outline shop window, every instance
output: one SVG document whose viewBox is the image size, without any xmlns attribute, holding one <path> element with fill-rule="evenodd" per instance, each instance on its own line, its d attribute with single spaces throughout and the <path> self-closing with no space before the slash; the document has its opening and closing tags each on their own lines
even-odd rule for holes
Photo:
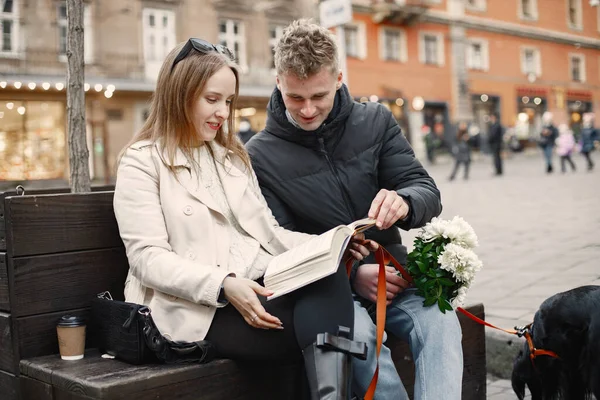
<svg viewBox="0 0 600 400">
<path fill-rule="evenodd" d="M 67 22 L 67 7 L 66 2 L 63 2 L 58 5 L 57 18 L 59 41 L 59 60 L 66 62 L 67 40 L 68 23 Z M 84 62 L 88 64 L 93 63 L 93 30 L 91 8 L 90 4 L 84 4 L 83 24 L 85 29 L 84 42 Z"/>
<path fill-rule="evenodd" d="M 233 53 L 243 72 L 247 71 L 247 63 L 246 46 L 245 29 L 244 24 L 240 21 L 229 19 L 222 19 L 219 23 L 219 33 L 218 38 L 220 44 L 230 49 Z"/>
<path fill-rule="evenodd" d="M 274 60 L 275 48 L 280 39 L 283 35 L 283 32 L 286 26 L 282 24 L 281 25 L 277 24 L 272 24 L 269 28 L 269 44 L 271 51 L 272 59 L 271 64 L 271 68 L 275 71 L 275 62 Z"/>
<path fill-rule="evenodd" d="M 65 106 L 64 102 L 26 101 L 16 101 L 10 100 L 0 102 L 0 157 L 3 161 L 0 165 L 0 180 L 24 180 L 47 179 L 63 179 L 66 166 L 66 140 Z"/>
<path fill-rule="evenodd" d="M 21 0 L 0 0 L 0 31 L 2 35 L 0 45 L 0 56 L 13 56 L 17 55 L 18 48 L 17 50 L 19 31 L 19 17 L 18 12 Z"/>
<path fill-rule="evenodd" d="M 406 34 L 404 30 L 392 28 L 381 28 L 380 32 L 380 36 L 381 50 L 380 48 L 381 59 L 391 61 L 407 62 L 407 45 Z"/>
<path fill-rule="evenodd" d="M 165 58 L 170 51 L 176 44 L 175 23 L 175 14 L 172 10 L 148 8 L 144 8 L 142 14 L 142 22 L 143 42 L 145 69 L 146 78 L 153 81 L 157 79 L 159 70 Z"/>
<path fill-rule="evenodd" d="M 577 82 L 582 83 L 586 81 L 585 64 L 585 56 L 581 54 L 570 54 L 569 57 L 570 71 L 571 77 L 570 77 L 573 82 Z"/>
</svg>

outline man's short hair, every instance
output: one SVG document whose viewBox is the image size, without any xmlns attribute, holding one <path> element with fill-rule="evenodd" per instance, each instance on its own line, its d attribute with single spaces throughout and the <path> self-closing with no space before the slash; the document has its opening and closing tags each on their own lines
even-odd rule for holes
<svg viewBox="0 0 600 400">
<path fill-rule="evenodd" d="M 274 61 L 276 70 L 278 75 L 291 73 L 301 79 L 305 79 L 319 72 L 324 67 L 330 69 L 332 73 L 337 73 L 339 69 L 338 50 L 335 37 L 331 31 L 306 19 L 301 19 L 292 22 L 289 26 L 285 28 L 283 35 L 275 47 Z"/>
</svg>

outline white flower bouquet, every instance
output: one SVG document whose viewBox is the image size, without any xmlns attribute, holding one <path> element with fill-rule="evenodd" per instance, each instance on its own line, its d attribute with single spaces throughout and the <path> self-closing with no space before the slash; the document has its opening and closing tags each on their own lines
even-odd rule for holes
<svg viewBox="0 0 600 400">
<path fill-rule="evenodd" d="M 424 305 L 429 306 L 436 304 L 443 313 L 464 304 L 466 294 L 474 279 L 475 275 L 482 267 L 482 263 L 473 250 L 478 244 L 478 239 L 472 227 L 458 215 L 451 220 L 446 220 L 434 218 L 421 229 L 414 242 L 414 249 L 408 255 L 407 269 L 412 278 L 418 294 L 425 298 Z"/>
</svg>

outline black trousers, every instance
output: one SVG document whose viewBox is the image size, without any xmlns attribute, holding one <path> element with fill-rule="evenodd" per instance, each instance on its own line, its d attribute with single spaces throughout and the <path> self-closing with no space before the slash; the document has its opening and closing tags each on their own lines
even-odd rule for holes
<svg viewBox="0 0 600 400">
<path fill-rule="evenodd" d="M 344 266 L 340 266 L 336 273 L 288 294 L 270 301 L 263 297 L 258 296 L 267 312 L 279 318 L 282 322 L 284 330 L 267 330 L 259 329 L 249 326 L 234 306 L 230 304 L 217 310 L 206 338 L 216 345 L 219 357 L 239 360 L 258 361 L 282 361 L 301 357 L 301 350 L 315 342 L 317 334 L 327 332 L 337 335 L 338 325 L 350 328 L 352 333 L 354 325 L 354 306 L 349 281 Z"/>
<path fill-rule="evenodd" d="M 493 156 L 495 171 L 496 175 L 502 175 L 503 171 L 503 164 L 501 156 L 501 149 L 493 149 Z"/>
<path fill-rule="evenodd" d="M 452 180 L 454 179 L 456 175 L 461 164 L 465 165 L 464 166 L 464 179 L 468 179 L 469 171 L 470 161 L 462 161 L 456 160 L 455 163 L 453 170 L 449 179 Z"/>
<path fill-rule="evenodd" d="M 584 157 L 586 158 L 587 164 L 588 169 L 591 170 L 594 166 L 594 164 L 591 158 L 590 152 L 583 152 Z"/>
<path fill-rule="evenodd" d="M 566 172 L 566 163 L 569 163 L 571 167 L 571 168 L 574 172 L 576 169 L 576 167 L 573 161 L 572 160 L 570 155 L 560 156 L 561 164 L 561 168 L 562 172 Z"/>
</svg>

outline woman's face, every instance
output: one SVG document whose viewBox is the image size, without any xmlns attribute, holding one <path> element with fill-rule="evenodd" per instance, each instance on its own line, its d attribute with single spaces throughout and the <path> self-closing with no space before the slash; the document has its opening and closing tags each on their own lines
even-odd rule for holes
<svg viewBox="0 0 600 400">
<path fill-rule="evenodd" d="M 212 141 L 229 116 L 230 106 L 235 94 L 236 78 L 232 70 L 228 67 L 224 66 L 211 77 L 207 82 L 201 94 L 194 104 L 193 109 L 193 122 L 200 140 L 205 141 Z"/>
</svg>

